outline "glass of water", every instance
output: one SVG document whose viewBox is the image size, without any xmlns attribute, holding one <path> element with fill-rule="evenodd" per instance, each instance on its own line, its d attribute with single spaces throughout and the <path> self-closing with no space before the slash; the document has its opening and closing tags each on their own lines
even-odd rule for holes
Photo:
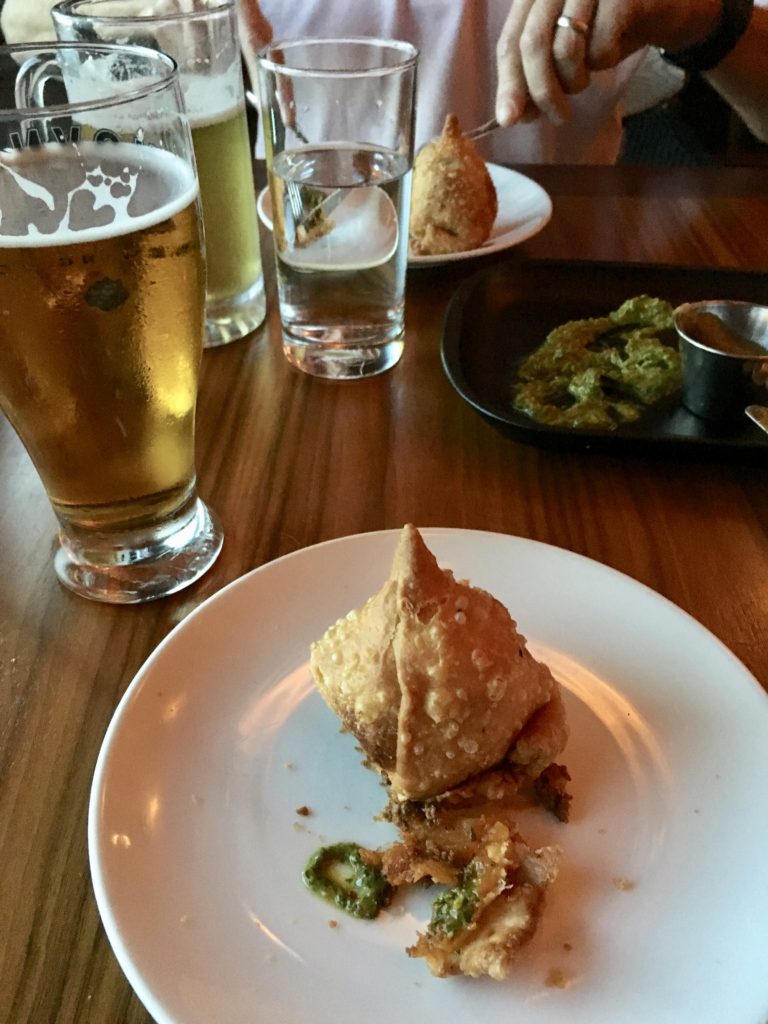
<svg viewBox="0 0 768 1024">
<path fill-rule="evenodd" d="M 273 216 L 275 256 L 284 352 L 290 364 L 314 376 L 338 379 L 365 377 L 384 372 L 396 364 L 403 352 L 404 302 L 418 51 L 406 42 L 368 38 L 286 40 L 272 44 L 259 54 L 259 81 Z"/>
</svg>

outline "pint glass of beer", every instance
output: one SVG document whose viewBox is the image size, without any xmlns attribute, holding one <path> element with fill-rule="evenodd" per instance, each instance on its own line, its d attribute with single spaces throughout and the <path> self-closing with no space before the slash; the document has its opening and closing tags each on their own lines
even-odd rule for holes
<svg viewBox="0 0 768 1024">
<path fill-rule="evenodd" d="M 15 75 L 16 104 L 0 111 L 0 403 L 35 464 L 59 523 L 59 546 L 53 563 L 61 583 L 87 597 L 111 603 L 135 603 L 166 595 L 193 582 L 213 564 L 223 543 L 220 528 L 196 493 L 194 455 L 194 416 L 204 329 L 204 265 L 197 182 L 190 132 L 173 59 L 154 50 L 92 44 L 0 47 L 0 72 L 5 80 Z"/>
<path fill-rule="evenodd" d="M 266 313 L 250 143 L 247 128 L 242 71 L 234 0 L 67 0 L 52 11 L 57 37 L 63 40 L 95 40 L 126 45 L 145 45 L 169 53 L 179 65 L 180 81 L 191 126 L 201 194 L 207 252 L 206 347 L 218 346 L 241 337 L 260 327 Z"/>
</svg>

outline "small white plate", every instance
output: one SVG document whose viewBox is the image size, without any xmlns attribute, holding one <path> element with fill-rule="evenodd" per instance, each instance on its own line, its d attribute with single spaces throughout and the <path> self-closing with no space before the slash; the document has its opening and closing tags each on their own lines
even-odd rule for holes
<svg viewBox="0 0 768 1024">
<path fill-rule="evenodd" d="M 552 202 L 546 191 L 537 183 L 520 173 L 490 162 L 487 166 L 497 192 L 498 204 L 498 213 L 490 235 L 484 244 L 476 249 L 438 256 L 423 256 L 409 255 L 408 263 L 409 267 L 423 267 L 479 257 L 517 245 L 541 231 L 552 216 Z M 272 231 L 272 215 L 269 188 L 264 188 L 259 195 L 257 205 L 260 218 L 268 229 Z"/>
<path fill-rule="evenodd" d="M 376 592 L 388 573 L 397 531 L 354 536 L 296 552 L 240 579 L 200 606 L 155 651 L 129 687 L 109 727 L 96 768 L 89 814 L 89 843 L 94 890 L 109 940 L 131 984 L 158 1024 L 408 1024 L 443 1020 L 509 1024 L 759 1024 L 767 1015 L 768 879 L 764 861 L 768 838 L 768 699 L 744 666 L 696 621 L 652 591 L 611 569 L 564 550 L 505 535 L 431 528 L 423 534 L 443 565 L 499 596 L 564 685 L 572 737 L 563 758 L 573 776 L 574 812 L 567 826 L 534 811 L 524 825 L 532 842 L 557 841 L 564 848 L 564 863 L 539 930 L 507 981 L 433 978 L 403 951 L 428 917 L 428 894 L 403 897 L 373 923 L 350 919 L 304 890 L 300 872 L 310 853 L 322 843 L 346 840 L 381 846 L 390 840 L 390 826 L 373 821 L 385 794 L 313 687 L 307 665 L 308 647 L 332 621 Z"/>
</svg>

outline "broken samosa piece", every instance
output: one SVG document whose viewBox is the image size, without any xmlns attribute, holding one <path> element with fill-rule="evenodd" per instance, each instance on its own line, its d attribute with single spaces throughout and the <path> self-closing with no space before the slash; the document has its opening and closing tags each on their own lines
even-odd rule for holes
<svg viewBox="0 0 768 1024">
<path fill-rule="evenodd" d="M 558 847 L 544 847 L 534 851 L 514 845 L 514 855 L 509 862 L 480 859 L 473 861 L 463 873 L 457 885 L 443 893 L 433 904 L 433 915 L 427 930 L 407 952 L 412 957 L 424 957 L 432 974 L 439 977 L 461 974 L 473 977 L 488 976 L 498 981 L 508 976 L 520 948 L 532 938 L 543 910 L 547 889 L 557 876 L 560 853 Z"/>
<path fill-rule="evenodd" d="M 499 782 L 488 779 L 486 784 L 465 792 L 456 799 L 435 798 L 421 803 L 390 804 L 386 816 L 396 823 L 402 839 L 381 852 L 381 869 L 392 887 L 429 881 L 449 886 L 433 902 L 431 922 L 408 952 L 410 956 L 425 958 L 432 973 L 441 977 L 460 973 L 473 976 L 488 975 L 498 980 L 506 977 L 520 948 L 532 937 L 544 907 L 547 889 L 557 876 L 561 852 L 557 845 L 531 850 L 516 828 L 515 812 Z"/>
</svg>

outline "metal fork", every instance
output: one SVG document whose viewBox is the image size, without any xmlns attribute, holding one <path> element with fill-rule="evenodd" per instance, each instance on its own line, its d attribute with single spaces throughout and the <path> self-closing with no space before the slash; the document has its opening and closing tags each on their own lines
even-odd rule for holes
<svg viewBox="0 0 768 1024">
<path fill-rule="evenodd" d="M 288 180 L 285 183 L 285 188 L 295 227 L 299 226 L 302 219 L 303 209 L 303 203 L 300 190 L 300 186 L 294 181 Z"/>
<path fill-rule="evenodd" d="M 291 180 L 285 180 L 286 193 L 294 224 L 294 230 L 297 231 L 301 228 L 306 229 L 322 203 L 309 211 L 305 211 L 301 191 L 301 185 Z M 309 145 L 309 141 L 298 125 L 294 124 L 290 126 L 293 132 L 302 144 Z"/>
<path fill-rule="evenodd" d="M 295 228 L 308 221 L 312 211 L 303 217 L 303 203 L 299 184 L 289 180 L 285 182 L 285 189 Z M 255 91 L 247 89 L 245 94 L 246 102 L 256 110 L 259 111 L 259 100 Z M 302 143 L 308 144 L 308 140 L 297 124 L 292 126 L 294 133 Z"/>
<path fill-rule="evenodd" d="M 500 127 L 498 122 L 495 117 L 484 123 L 463 133 L 464 137 L 472 141 L 479 139 L 490 133 Z"/>
</svg>

